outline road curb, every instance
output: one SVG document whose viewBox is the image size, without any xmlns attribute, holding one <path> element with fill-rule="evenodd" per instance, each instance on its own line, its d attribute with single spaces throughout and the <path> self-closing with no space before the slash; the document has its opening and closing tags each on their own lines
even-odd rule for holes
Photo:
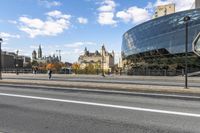
<svg viewBox="0 0 200 133">
<path fill-rule="evenodd" d="M 49 90 L 53 91 L 68 92 L 82 92 L 93 93 L 110 94 L 121 95 L 138 96 L 154 98 L 160 98 L 160 99 L 164 98 L 184 100 L 200 101 L 200 95 L 181 95 L 167 93 L 165 94 L 161 93 L 157 93 L 141 92 L 132 91 L 120 90 L 113 90 L 97 89 L 93 89 L 75 88 L 61 87 L 43 86 L 27 85 L 9 84 L 1 84 L 1 86 L 8 87 L 14 87 L 22 89 L 32 89 Z"/>
<path fill-rule="evenodd" d="M 184 89 L 180 87 L 176 87 L 178 88 L 174 89 L 173 90 L 174 86 L 168 89 L 166 89 L 168 87 L 164 86 L 165 88 L 165 89 L 159 89 L 158 86 L 153 86 L 143 85 L 129 85 L 126 89 L 126 86 L 121 86 L 117 84 L 102 84 L 98 83 L 98 85 L 90 84 L 86 83 L 82 84 L 79 83 L 81 82 L 75 83 L 71 83 L 65 82 L 65 84 L 59 84 L 59 82 L 54 83 L 54 84 L 46 82 L 45 83 L 31 82 L 13 81 L 7 81 L 4 80 L 0 81 L 1 85 L 3 84 L 12 85 L 23 85 L 40 86 L 51 87 L 74 88 L 78 88 L 87 89 L 91 91 L 94 90 L 98 89 L 99 90 L 114 91 L 129 92 L 148 93 L 165 94 L 180 95 L 186 96 L 184 95 L 191 96 L 200 96 L 200 89 Z M 159 86 L 160 87 L 162 88 L 162 86 Z M 152 88 L 155 87 L 156 89 Z"/>
</svg>

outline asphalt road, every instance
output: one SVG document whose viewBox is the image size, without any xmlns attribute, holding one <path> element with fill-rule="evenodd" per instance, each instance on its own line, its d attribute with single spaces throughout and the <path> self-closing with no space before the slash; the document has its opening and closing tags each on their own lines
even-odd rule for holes
<svg viewBox="0 0 200 133">
<path fill-rule="evenodd" d="M 37 89 L 5 87 L 0 87 L 0 132 L 7 133 L 200 133 L 200 102 L 197 100 L 187 100 L 175 98 L 172 99 L 164 97 L 152 97 L 136 95 L 108 94 L 95 92 L 73 91 L 58 91 Z"/>
<path fill-rule="evenodd" d="M 185 83 L 183 79 L 183 81 L 179 80 L 172 80 L 152 79 L 116 79 L 111 79 L 108 77 L 102 78 L 101 76 L 98 78 L 89 78 L 91 77 L 80 78 L 74 77 L 76 78 L 70 77 L 62 77 L 54 76 L 54 74 L 52 79 L 55 81 L 64 81 L 81 82 L 85 82 L 102 83 L 111 83 L 128 84 L 145 85 L 149 85 L 166 86 L 180 86 L 184 87 Z M 27 80 L 49 80 L 47 75 L 42 76 L 32 75 L 8 75 L 2 78 L 6 79 L 10 79 Z M 196 87 L 200 88 L 200 82 L 192 82 L 188 81 L 188 86 L 191 87 Z"/>
</svg>

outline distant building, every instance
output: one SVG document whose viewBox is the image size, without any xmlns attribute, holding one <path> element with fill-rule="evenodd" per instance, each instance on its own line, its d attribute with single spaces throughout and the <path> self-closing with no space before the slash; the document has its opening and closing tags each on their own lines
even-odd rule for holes
<svg viewBox="0 0 200 133">
<path fill-rule="evenodd" d="M 101 69 L 103 68 L 105 70 L 112 70 L 114 66 L 114 51 L 111 52 L 113 53 L 108 53 L 110 52 L 106 51 L 104 44 L 100 52 L 96 50 L 94 53 L 89 52 L 87 49 L 88 48 L 85 48 L 84 53 L 84 55 L 81 55 L 78 60 L 78 61 L 82 70 L 83 69 L 89 64 L 93 64 L 96 67 Z"/>
<path fill-rule="evenodd" d="M 15 68 L 15 56 L 8 53 L 9 52 L 3 51 L 2 52 L 2 69 L 9 68 Z"/>
<path fill-rule="evenodd" d="M 200 8 L 200 0 L 195 0 L 195 8 Z"/>
<path fill-rule="evenodd" d="M 32 59 L 35 60 L 37 59 L 37 54 L 35 50 L 32 52 Z"/>
<path fill-rule="evenodd" d="M 194 37 L 195 39 L 200 31 L 200 8 L 197 9 L 193 9 L 179 12 L 161 17 L 156 19 L 150 20 L 146 22 L 136 26 L 130 29 L 124 33 L 121 47 L 122 49 L 121 53 L 123 62 L 123 71 L 128 74 L 135 75 L 168 75 L 172 76 L 179 75 L 183 75 L 185 67 L 185 24 L 183 20 L 184 17 L 187 16 L 191 17 L 188 27 L 189 31 L 188 38 L 188 73 L 191 73 L 200 71 L 200 57 L 195 53 L 200 51 L 200 49 L 196 49 L 194 53 L 193 45 Z M 194 47 L 200 47 L 199 43 Z"/>
<path fill-rule="evenodd" d="M 71 68 L 72 67 L 72 63 L 68 62 L 63 63 L 67 66 L 65 67 Z"/>
<path fill-rule="evenodd" d="M 21 56 L 21 55 L 19 56 L 15 53 L 14 52 L 10 52 L 2 51 L 2 69 L 12 69 L 17 67 L 19 68 L 30 67 L 31 62 L 31 58 L 26 56 Z"/>
<path fill-rule="evenodd" d="M 19 56 L 19 59 L 23 60 L 23 67 L 31 67 L 31 58 L 27 56 Z"/>
<path fill-rule="evenodd" d="M 42 57 L 42 52 L 41 45 L 39 45 L 38 52 L 38 59 L 41 59 Z"/>
<path fill-rule="evenodd" d="M 47 63 L 60 62 L 59 57 L 57 56 L 55 56 L 55 53 L 52 57 L 51 55 L 47 56 L 42 56 L 42 50 L 41 45 L 39 45 L 38 52 L 37 54 L 35 49 L 32 53 L 32 61 L 37 61 L 39 63 Z"/>
<path fill-rule="evenodd" d="M 155 12 L 153 16 L 153 18 L 157 18 L 160 17 L 174 13 L 175 13 L 175 4 L 167 4 L 169 5 L 165 5 L 157 6 Z"/>
<path fill-rule="evenodd" d="M 123 67 L 123 63 L 122 58 L 119 58 L 118 67 L 118 68 L 122 68 Z"/>
</svg>

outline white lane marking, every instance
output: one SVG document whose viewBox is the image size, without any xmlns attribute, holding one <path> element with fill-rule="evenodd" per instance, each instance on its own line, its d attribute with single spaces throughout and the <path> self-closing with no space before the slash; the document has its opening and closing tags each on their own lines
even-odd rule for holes
<svg viewBox="0 0 200 133">
<path fill-rule="evenodd" d="M 132 95 L 130 94 L 136 95 L 151 96 L 169 97 L 178 98 L 183 98 L 196 99 L 200 99 L 200 97 L 198 96 L 181 95 L 171 94 L 167 94 L 151 93 L 136 92 L 124 91 L 108 90 L 92 89 L 76 88 L 70 88 L 56 87 L 52 87 L 48 86 L 48 88 L 55 89 L 69 90 L 80 91 L 96 92 L 105 92 L 119 94 L 128 94 Z M 30 84 L 29 86 L 25 85 L 19 85 L 21 86 L 16 85 L 12 85 L 12 84 L 8 86 L 17 87 L 15 86 L 19 87 L 23 86 L 24 87 L 30 88 Z M 33 86 L 37 88 L 38 88 L 42 87 L 47 88 L 47 86 Z M 0 84 L 3 85 L 7 85 L 5 84 Z M 33 87 L 32 85 L 31 87 Z"/>
<path fill-rule="evenodd" d="M 43 97 L 32 96 L 24 95 L 12 94 L 4 93 L 0 93 L 0 96 L 4 96 L 15 97 L 31 99 L 41 100 L 52 101 L 58 102 L 73 103 L 87 105 L 98 106 L 102 107 L 106 107 L 122 109 L 138 111 L 150 112 L 154 113 L 167 114 L 174 115 L 185 116 L 196 117 L 200 118 L 200 114 L 189 113 L 181 112 L 172 111 L 162 110 L 153 109 L 145 108 L 135 107 L 127 106 L 115 105 L 109 104 L 97 103 L 91 102 L 77 101 L 73 100 L 59 99 Z"/>
<path fill-rule="evenodd" d="M 80 91 L 96 92 L 106 92 L 110 93 L 123 94 L 131 94 L 136 95 L 151 96 L 169 97 L 178 98 L 183 98 L 196 99 L 200 99 L 200 97 L 198 96 L 181 95 L 171 94 L 167 94 L 151 93 L 135 92 L 125 91 L 109 90 L 92 89 L 77 88 L 73 88 L 53 87 L 48 86 L 48 88 L 55 89 L 69 90 Z M 24 87 L 30 88 L 30 84 L 29 86 L 25 85 L 19 85 L 21 86 L 15 85 L 10 84 L 9 86 L 16 87 L 16 86 L 19 87 L 23 86 Z M 42 87 L 47 88 L 47 86 L 33 86 L 37 88 L 38 88 Z M 8 85 L 6 84 L 0 84 L 3 85 Z M 33 87 L 32 85 L 31 87 Z"/>
</svg>

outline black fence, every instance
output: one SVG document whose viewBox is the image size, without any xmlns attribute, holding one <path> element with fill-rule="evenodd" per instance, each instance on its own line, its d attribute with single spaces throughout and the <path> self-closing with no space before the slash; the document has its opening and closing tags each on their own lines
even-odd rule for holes
<svg viewBox="0 0 200 133">
<path fill-rule="evenodd" d="M 132 70 L 122 71 L 122 75 L 134 75 L 149 76 L 184 76 L 185 72 L 185 70 L 183 69 L 172 70 L 162 69 L 130 69 Z M 188 70 L 188 73 L 193 73 L 199 71 L 200 71 L 200 70 L 192 69 Z"/>
<path fill-rule="evenodd" d="M 26 73 L 41 74 L 46 74 L 47 72 L 47 70 L 41 70 L 39 69 L 35 70 L 31 68 L 2 68 L 2 73 L 19 73 L 17 74 L 22 73 Z M 59 71 L 54 71 L 54 73 L 63 74 L 71 74 L 71 70 L 67 69 L 62 69 Z"/>
<path fill-rule="evenodd" d="M 122 70 L 122 69 L 117 71 L 111 72 L 107 70 L 104 71 L 104 74 L 111 75 L 109 74 L 122 75 L 130 75 L 147 76 L 184 76 L 185 72 L 185 70 L 183 69 L 174 70 L 160 69 L 140 69 Z M 29 68 L 2 68 L 2 73 L 28 73 L 39 74 L 43 74 L 47 73 L 47 70 L 41 70 L 33 71 L 33 69 Z M 76 70 L 61 70 L 53 73 L 64 74 L 73 74 L 71 73 L 80 74 L 89 74 L 98 75 L 102 74 L 102 70 L 101 70 L 98 69 L 93 71 L 89 70 L 80 70 L 74 71 Z M 193 69 L 189 69 L 188 72 L 190 74 L 200 71 L 200 70 Z"/>
<path fill-rule="evenodd" d="M 2 73 L 31 73 L 34 71 L 30 68 L 2 68 Z"/>
</svg>

